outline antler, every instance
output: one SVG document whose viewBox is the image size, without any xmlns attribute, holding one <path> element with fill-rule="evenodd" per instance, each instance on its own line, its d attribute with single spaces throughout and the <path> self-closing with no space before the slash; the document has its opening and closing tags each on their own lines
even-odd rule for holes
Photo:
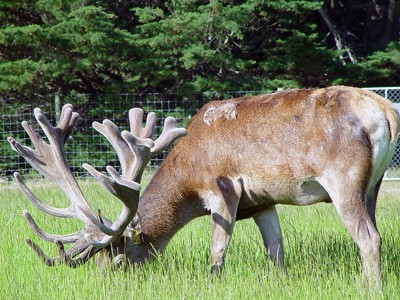
<svg viewBox="0 0 400 300">
<path fill-rule="evenodd" d="M 186 130 L 182 128 L 177 128 L 175 119 L 170 117 L 166 119 L 163 131 L 159 138 L 154 141 L 151 138 L 154 132 L 156 118 L 154 113 L 148 113 L 146 126 L 142 128 L 143 111 L 139 109 L 130 109 L 129 116 L 131 131 L 125 131 L 121 133 L 113 122 L 105 119 L 102 124 L 94 121 L 93 127 L 107 138 L 117 153 L 121 166 L 121 175 L 113 167 L 109 166 L 105 169 L 111 177 L 104 175 L 87 163 L 82 166 L 89 172 L 111 193 L 125 204 L 120 214 L 114 222 L 103 222 L 103 217 L 97 218 L 84 196 L 78 184 L 74 178 L 65 159 L 64 146 L 79 118 L 78 113 L 72 111 L 72 105 L 67 104 L 63 107 L 58 126 L 53 127 L 38 107 L 34 111 L 35 117 L 48 139 L 49 143 L 45 142 L 32 128 L 27 122 L 23 120 L 22 125 L 28 134 L 34 145 L 34 150 L 19 143 L 9 136 L 8 140 L 12 147 L 16 151 L 39 172 L 56 184 L 66 193 L 71 203 L 68 208 L 54 208 L 40 201 L 26 186 L 19 173 L 14 174 L 20 188 L 33 205 L 45 213 L 62 218 L 76 218 L 82 220 L 85 225 L 81 231 L 65 235 L 58 235 L 46 233 L 39 228 L 29 213 L 24 210 L 24 215 L 33 231 L 37 236 L 47 241 L 56 243 L 59 250 L 59 257 L 50 258 L 34 243 L 26 238 L 26 243 L 34 250 L 39 258 L 48 266 L 53 266 L 57 259 L 71 267 L 76 267 L 84 263 L 100 250 L 119 240 L 127 227 L 134 218 L 137 210 L 141 177 L 145 167 L 152 157 L 170 145 L 174 140 L 186 134 Z M 64 248 L 65 243 L 74 243 L 66 252 Z"/>
</svg>

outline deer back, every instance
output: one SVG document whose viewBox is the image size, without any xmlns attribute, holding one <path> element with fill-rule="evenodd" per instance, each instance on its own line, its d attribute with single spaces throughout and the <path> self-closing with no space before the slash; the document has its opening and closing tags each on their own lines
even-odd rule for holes
<svg viewBox="0 0 400 300">
<path fill-rule="evenodd" d="M 371 162 L 384 160 L 378 155 L 387 155 L 388 145 L 394 142 L 398 133 L 398 115 L 391 102 L 370 92 L 350 87 L 337 86 L 318 90 L 290 90 L 267 95 L 262 95 L 211 102 L 202 107 L 190 122 L 187 128 L 187 135 L 179 140 L 153 179 L 148 189 L 154 192 L 163 191 L 161 197 L 182 214 L 182 207 L 187 206 L 196 209 L 195 216 L 206 213 L 199 206 L 208 207 L 198 199 L 206 192 L 219 189 L 218 179 L 225 178 L 235 181 L 240 180 L 242 196 L 238 211 L 238 218 L 247 217 L 266 206 L 278 203 L 303 205 L 323 201 L 330 201 L 329 196 L 321 185 L 315 182 L 316 178 L 340 176 L 340 172 L 347 172 L 356 168 L 355 172 L 364 174 L 353 183 L 367 185 L 378 166 Z M 316 197 L 301 198 L 303 192 L 307 195 L 311 191 Z"/>
</svg>

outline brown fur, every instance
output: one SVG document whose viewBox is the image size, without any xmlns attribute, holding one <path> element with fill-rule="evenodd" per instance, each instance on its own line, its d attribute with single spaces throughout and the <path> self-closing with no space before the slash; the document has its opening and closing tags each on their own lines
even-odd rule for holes
<svg viewBox="0 0 400 300">
<path fill-rule="evenodd" d="M 373 182 L 373 178 L 381 178 L 392 154 L 388 150 L 378 172 L 382 174 L 373 174 L 374 133 L 379 129 L 389 128 L 390 134 L 384 144 L 391 150 L 399 132 L 398 114 L 390 102 L 370 92 L 354 88 L 337 86 L 318 90 L 290 90 L 267 95 L 261 95 L 207 103 L 192 119 L 187 128 L 188 134 L 179 140 L 148 186 L 139 202 L 138 212 L 141 217 L 145 241 L 136 252 L 134 260 L 147 259 L 146 253 L 153 248 L 162 251 L 174 234 L 189 221 L 199 216 L 212 213 L 213 219 L 212 264 L 218 268 L 222 266 L 224 253 L 236 219 L 255 217 L 261 212 L 270 210 L 276 204 L 304 205 L 322 201 L 333 201 L 345 225 L 363 252 L 373 251 L 379 257 L 378 250 L 365 250 L 369 244 L 374 249 L 380 246 L 380 238 L 374 225 L 376 196 L 381 180 Z M 367 279 L 371 275 L 380 284 L 380 266 L 376 258 L 372 264 L 367 261 L 369 257 L 363 256 Z M 386 121 L 380 123 L 371 116 L 372 111 L 383 115 Z M 373 194 L 369 211 L 365 210 L 367 193 Z M 368 236 L 372 230 L 373 238 L 369 243 Z M 266 238 L 267 251 L 270 241 Z"/>
</svg>

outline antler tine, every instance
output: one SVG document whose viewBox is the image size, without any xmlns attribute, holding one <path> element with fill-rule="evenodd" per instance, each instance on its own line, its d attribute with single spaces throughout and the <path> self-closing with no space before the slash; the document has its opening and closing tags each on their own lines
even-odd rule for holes
<svg viewBox="0 0 400 300">
<path fill-rule="evenodd" d="M 48 266 L 54 266 L 56 260 L 58 260 L 58 258 L 51 258 L 45 254 L 41 248 L 36 244 L 29 239 L 25 239 L 25 243 L 30 247 L 31 247 L 38 257 L 40 259 Z"/>
<path fill-rule="evenodd" d="M 66 114 L 73 110 L 73 106 L 70 104 L 65 104 L 62 109 L 60 116 L 60 120 L 64 121 L 62 122 L 57 126 L 61 129 L 66 131 L 65 132 L 65 138 L 64 143 L 66 143 L 71 134 L 73 129 L 75 126 L 77 121 L 79 121 L 80 117 L 78 113 L 74 113 L 73 111 L 72 116 L 70 119 L 66 118 Z M 71 121 L 69 122 L 64 122 L 69 119 Z"/>
<path fill-rule="evenodd" d="M 22 145 L 9 136 L 8 140 L 11 144 L 13 149 L 26 159 L 37 171 L 47 178 L 63 187 L 64 175 L 70 173 L 69 168 L 65 160 L 63 147 L 71 132 L 79 119 L 79 114 L 72 112 L 72 105 L 67 105 L 63 108 L 63 112 L 59 127 L 53 127 L 44 115 L 39 108 L 35 108 L 34 112 L 36 119 L 50 141 L 50 145 L 45 142 L 32 128 L 25 120 L 21 123 L 31 139 L 34 146 L 35 150 Z"/>
<path fill-rule="evenodd" d="M 56 241 L 56 244 L 59 250 L 60 261 L 66 265 L 72 268 L 76 268 L 85 263 L 99 251 L 99 249 L 90 244 L 86 241 L 82 241 L 82 245 L 77 246 L 75 245 L 66 251 L 65 251 L 63 243 L 59 241 Z M 75 259 L 72 258 L 78 255 L 79 256 Z"/>
<path fill-rule="evenodd" d="M 150 152 L 152 157 L 159 153 L 165 149 L 170 145 L 177 139 L 187 134 L 185 128 L 178 128 L 176 119 L 172 117 L 167 117 L 164 122 L 164 125 L 162 133 L 154 142 L 154 146 L 150 147 L 151 148 Z M 148 114 L 145 127 L 142 127 L 143 110 L 139 108 L 134 108 L 129 111 L 130 124 L 131 128 L 131 133 L 135 136 L 141 138 L 151 138 L 154 133 L 156 122 L 156 115 L 152 112 Z"/>
<path fill-rule="evenodd" d="M 23 214 L 27 220 L 29 225 L 34 233 L 39 237 L 44 240 L 51 242 L 60 241 L 64 243 L 73 243 L 80 239 L 83 235 L 82 231 L 77 232 L 72 234 L 60 235 L 56 235 L 47 233 L 40 229 L 28 211 L 24 210 Z"/>
<path fill-rule="evenodd" d="M 67 104 L 63 106 L 62 111 L 60 118 L 60 121 L 57 127 L 53 127 L 45 116 L 42 112 L 40 108 L 34 108 L 34 115 L 45 134 L 48 138 L 51 144 L 55 147 L 60 147 L 62 150 L 64 145 L 71 133 L 76 124 L 80 118 L 79 113 L 73 112 L 73 108 L 71 104 Z M 62 157 L 65 154 L 61 151 Z"/>
<path fill-rule="evenodd" d="M 184 128 L 178 128 L 176 119 L 172 117 L 167 117 L 164 122 L 164 125 L 163 130 L 161 134 L 156 140 L 154 143 L 155 145 L 151 149 L 151 153 L 152 157 L 164 150 L 176 140 L 181 137 L 186 135 L 186 129 Z"/>
<path fill-rule="evenodd" d="M 142 122 L 144 113 L 142 109 L 138 108 L 133 108 L 129 110 L 129 116 L 131 133 L 136 136 L 140 138 L 150 138 L 153 136 L 155 128 L 156 122 L 156 116 L 154 112 L 151 112 L 147 115 L 146 124 L 144 128 L 142 126 Z"/>
<path fill-rule="evenodd" d="M 104 120 L 102 124 L 97 122 L 93 122 L 93 127 L 104 136 L 106 137 L 116 152 L 120 162 L 123 176 L 130 180 L 140 182 L 140 177 L 139 166 L 135 163 L 137 160 L 145 155 L 145 149 L 153 146 L 153 141 L 148 138 L 141 138 L 129 133 L 130 132 L 125 131 L 121 133 L 116 125 L 109 120 Z M 125 139 L 128 138 L 129 142 Z"/>
<path fill-rule="evenodd" d="M 48 266 L 55 266 L 55 263 L 58 261 L 72 268 L 76 268 L 85 263 L 99 251 L 99 249 L 92 246 L 87 241 L 81 240 L 76 243 L 70 248 L 66 252 L 62 242 L 58 240 L 55 241 L 59 251 L 59 256 L 52 258 L 46 255 L 40 247 L 29 239 L 25 239 L 25 243 L 34 250 L 38 258 L 44 262 Z M 78 256 L 76 259 L 72 258 Z"/>
<path fill-rule="evenodd" d="M 21 190 L 34 206 L 40 210 L 46 213 L 57 217 L 66 218 L 73 218 L 75 217 L 72 210 L 69 208 L 56 208 L 49 206 L 38 199 L 30 190 L 26 185 L 22 179 L 21 175 L 17 172 L 15 172 L 14 175 L 19 186 Z"/>
</svg>

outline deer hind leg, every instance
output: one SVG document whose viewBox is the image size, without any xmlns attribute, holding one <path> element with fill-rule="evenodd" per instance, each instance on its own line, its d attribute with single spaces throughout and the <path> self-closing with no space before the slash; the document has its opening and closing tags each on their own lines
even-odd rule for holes
<svg viewBox="0 0 400 300">
<path fill-rule="evenodd" d="M 368 196 L 373 194 L 346 190 L 345 185 L 337 188 L 338 193 L 335 192 L 329 193 L 340 217 L 347 230 L 357 245 L 360 251 L 363 263 L 365 277 L 369 286 L 379 290 L 381 289 L 381 238 L 379 233 L 375 224 L 375 205 L 369 209 L 367 208 Z"/>
<path fill-rule="evenodd" d="M 208 197 L 212 220 L 211 260 L 211 269 L 212 273 L 219 274 L 221 271 L 224 263 L 225 253 L 230 241 L 236 218 L 238 205 L 240 197 L 241 191 L 240 185 L 227 178 L 223 177 L 224 178 L 218 178 L 217 182 L 218 190 L 217 192 Z"/>
<path fill-rule="evenodd" d="M 278 215 L 275 206 L 271 206 L 271 207 L 256 214 L 253 218 L 259 229 L 261 233 L 268 254 L 271 260 L 278 266 L 282 269 L 284 269 L 284 253 L 282 239 L 282 234 L 279 221 Z"/>
<path fill-rule="evenodd" d="M 376 184 L 375 186 L 371 187 L 366 197 L 366 206 L 368 213 L 372 220 L 375 226 L 376 227 L 377 227 L 376 224 L 375 212 L 376 210 L 377 198 L 380 187 L 383 180 L 383 175 Z"/>
</svg>

